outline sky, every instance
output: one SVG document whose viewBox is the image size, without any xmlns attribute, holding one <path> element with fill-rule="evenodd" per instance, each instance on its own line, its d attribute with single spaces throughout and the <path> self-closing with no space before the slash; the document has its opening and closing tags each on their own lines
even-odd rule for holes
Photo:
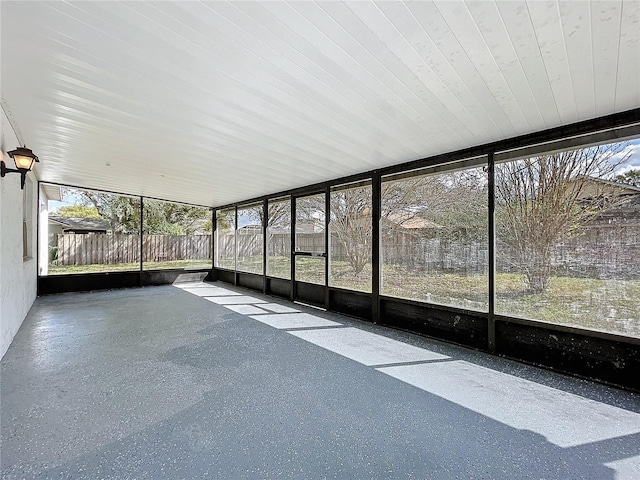
<svg viewBox="0 0 640 480">
<path fill-rule="evenodd" d="M 631 170 L 636 169 L 640 169 L 640 138 L 635 140 L 631 141 L 625 150 L 621 154 L 625 154 L 630 153 L 631 155 L 628 161 L 626 162 L 617 169 L 615 173 L 618 174 L 623 174 Z"/>
<path fill-rule="evenodd" d="M 51 200 L 48 201 L 48 211 L 51 212 L 57 209 L 62 206 L 68 206 L 72 205 L 81 204 L 79 195 L 68 195 L 63 198 L 63 201 L 59 201 Z"/>
</svg>

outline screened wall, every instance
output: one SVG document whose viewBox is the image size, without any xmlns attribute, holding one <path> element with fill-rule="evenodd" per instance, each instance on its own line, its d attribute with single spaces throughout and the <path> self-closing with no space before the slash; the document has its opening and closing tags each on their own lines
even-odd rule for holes
<svg viewBox="0 0 640 480">
<path fill-rule="evenodd" d="M 295 277 L 297 281 L 321 285 L 325 285 L 326 279 L 326 273 L 325 268 L 326 262 L 327 240 L 325 235 L 326 203 L 325 193 L 294 198 L 294 206 L 296 214 L 295 231 Z"/>
<path fill-rule="evenodd" d="M 184 268 L 211 268 L 212 262 L 212 214 L 209 208 L 188 205 L 156 200 L 143 199 L 143 243 L 142 247 L 143 269 L 150 270 Z"/>
<path fill-rule="evenodd" d="M 238 208 L 237 217 L 236 244 L 237 252 L 237 260 L 236 267 L 238 271 L 259 274 L 263 274 L 263 253 L 264 247 L 263 224 L 263 205 L 261 203 L 252 205 L 244 206 Z"/>
<path fill-rule="evenodd" d="M 330 220 L 329 227 L 330 231 L 329 266 L 330 275 L 329 282 L 330 286 L 367 292 L 372 291 L 372 194 L 371 181 L 354 184 L 332 187 L 330 194 Z"/>
<path fill-rule="evenodd" d="M 640 340 L 640 140 L 637 125 L 623 125 L 616 129 L 566 137 L 564 128 L 545 144 L 538 135 L 425 159 L 214 209 L 50 184 L 41 184 L 50 200 L 48 225 L 40 224 L 39 263 L 49 267 L 49 275 L 39 275 L 38 292 L 49 293 L 172 283 L 180 276 L 190 281 L 204 278 L 229 282 L 283 298 L 542 365 L 622 385 L 636 385 Z"/>
<path fill-rule="evenodd" d="M 328 292 L 350 291 L 372 294 L 374 316 L 377 302 L 395 299 L 490 319 L 511 318 L 640 338 L 640 188 L 624 173 L 634 169 L 628 163 L 640 142 L 637 138 L 623 142 L 545 151 L 541 145 L 533 155 L 525 155 L 519 150 L 465 158 L 455 161 L 378 176 L 374 174 L 351 183 L 329 184 L 319 193 L 301 191 L 293 196 L 268 198 L 253 206 L 238 206 L 237 217 L 245 223 L 235 230 L 238 250 L 235 260 L 238 272 L 262 274 L 262 252 L 267 255 L 265 276 L 290 280 L 292 271 L 296 284 L 312 284 L 325 287 Z M 230 259 L 215 265 L 233 270 L 231 240 L 219 243 L 217 257 Z M 262 212 L 266 209 L 268 216 L 266 245 L 263 241 Z M 229 234 L 228 222 L 218 225 L 217 239 Z M 226 218 L 235 217 L 234 207 L 217 211 Z M 326 306 L 331 306 L 332 294 L 327 294 Z M 295 222 L 295 239 L 290 237 Z"/>
<path fill-rule="evenodd" d="M 488 184 L 486 159 L 476 161 L 481 165 L 465 168 L 452 164 L 449 170 L 430 173 L 386 177 L 382 179 L 381 228 L 382 233 L 381 248 L 382 269 L 381 278 L 381 294 L 486 312 L 489 298 L 488 279 L 489 254 L 488 249 Z"/>
<path fill-rule="evenodd" d="M 266 274 L 271 277 L 286 279 L 291 279 L 291 201 L 290 197 L 276 199 L 268 199 L 267 249 L 267 269 Z"/>
<path fill-rule="evenodd" d="M 42 187 L 48 194 L 47 216 L 41 219 L 41 233 L 39 241 L 47 243 L 47 257 L 39 256 L 40 265 L 48 264 L 48 275 L 66 275 L 88 273 L 124 272 L 144 270 L 208 269 L 212 268 L 212 208 L 203 207 L 141 198 L 94 190 L 43 183 Z"/>
<path fill-rule="evenodd" d="M 236 249 L 235 229 L 236 223 L 236 218 L 235 209 L 216 210 L 215 252 L 215 266 L 220 268 L 235 269 L 236 263 L 235 255 Z"/>
<path fill-rule="evenodd" d="M 640 337 L 640 188 L 622 174 L 631 155 L 632 143 L 624 142 L 587 148 L 567 150 L 500 163 L 495 166 L 496 210 L 496 313 L 553 323 Z"/>
</svg>

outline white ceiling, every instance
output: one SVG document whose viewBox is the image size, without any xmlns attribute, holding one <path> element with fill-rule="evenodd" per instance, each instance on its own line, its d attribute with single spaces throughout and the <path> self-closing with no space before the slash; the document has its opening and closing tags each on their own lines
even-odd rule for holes
<svg viewBox="0 0 640 480">
<path fill-rule="evenodd" d="M 214 206 L 579 121 L 640 107 L 640 4 L 637 0 L 596 2 L 485 1 L 465 2 L 192 2 L 30 2 L 1 1 L 2 104 L 21 139 L 40 156 L 39 177 L 44 180 Z"/>
</svg>

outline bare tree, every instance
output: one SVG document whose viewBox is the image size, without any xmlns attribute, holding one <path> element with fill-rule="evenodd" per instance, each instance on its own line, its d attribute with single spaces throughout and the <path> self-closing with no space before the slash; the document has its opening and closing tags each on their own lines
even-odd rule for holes
<svg viewBox="0 0 640 480">
<path fill-rule="evenodd" d="M 353 274 L 358 275 L 362 272 L 366 265 L 371 262 L 371 206 L 372 202 L 370 186 L 363 186 L 332 191 L 331 196 L 331 231 L 343 247 Z"/>
<path fill-rule="evenodd" d="M 291 209 L 290 198 L 281 200 L 269 201 L 268 206 L 268 220 L 267 237 L 266 239 L 269 257 L 279 256 L 280 257 L 287 257 L 290 255 L 291 215 Z"/>
<path fill-rule="evenodd" d="M 353 274 L 357 275 L 361 273 L 367 264 L 371 262 L 372 248 L 372 192 L 370 186 L 356 186 L 332 191 L 331 196 L 331 230 L 344 249 Z M 437 183 L 432 177 L 420 176 L 396 181 L 383 182 L 381 190 L 381 226 L 384 231 L 388 232 L 418 217 L 424 209 L 425 198 L 435 196 Z"/>
<path fill-rule="evenodd" d="M 552 250 L 558 242 L 581 234 L 587 222 L 620 202 L 619 190 L 606 181 L 620 165 L 628 159 L 628 155 L 620 155 L 627 144 L 600 146 L 556 153 L 496 165 L 496 217 L 500 240 L 512 248 L 516 270 L 522 273 L 524 286 L 528 293 L 541 293 L 548 287 L 552 273 Z"/>
</svg>

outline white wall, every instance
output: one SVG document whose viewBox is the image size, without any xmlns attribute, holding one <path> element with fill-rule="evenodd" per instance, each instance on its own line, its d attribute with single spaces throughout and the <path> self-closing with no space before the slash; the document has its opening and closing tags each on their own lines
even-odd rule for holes
<svg viewBox="0 0 640 480">
<path fill-rule="evenodd" d="M 30 236 L 30 258 L 23 258 L 23 192 L 20 187 L 20 174 L 10 173 L 0 180 L 0 357 L 4 356 L 36 297 L 37 285 L 36 255 L 37 243 L 37 209 L 38 209 L 36 172 L 32 172 L 27 175 L 28 182 L 25 188 L 29 192 L 31 209 Z M 2 112 L 2 142 L 4 146 L 3 159 L 9 168 L 15 167 L 11 158 L 6 155 L 6 150 L 11 150 L 19 145 L 17 137 L 10 125 L 3 110 Z"/>
</svg>

